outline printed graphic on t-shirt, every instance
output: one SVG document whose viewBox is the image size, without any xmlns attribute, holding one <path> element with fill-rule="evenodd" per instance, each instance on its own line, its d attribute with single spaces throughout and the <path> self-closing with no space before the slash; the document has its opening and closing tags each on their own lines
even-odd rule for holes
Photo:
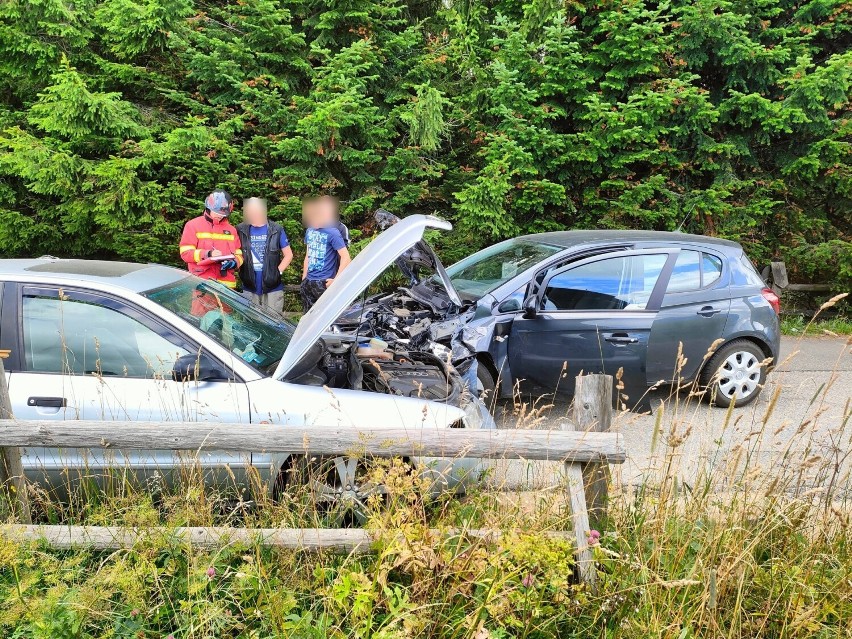
<svg viewBox="0 0 852 639">
<path fill-rule="evenodd" d="M 307 245 L 308 263 L 309 271 L 318 271 L 322 269 L 325 264 L 328 248 L 328 244 L 326 234 L 316 229 L 309 229 L 307 233 Z"/>
<path fill-rule="evenodd" d="M 267 239 L 268 237 L 267 226 L 262 227 L 252 227 L 251 232 L 251 247 L 253 267 L 254 271 L 258 272 L 262 271 L 265 258 Z"/>
<path fill-rule="evenodd" d="M 307 229 L 305 237 L 307 248 L 308 270 L 308 280 L 322 280 L 332 278 L 336 275 L 340 262 L 338 251 L 346 246 L 339 231 L 335 228 L 324 228 L 320 229 Z"/>
</svg>

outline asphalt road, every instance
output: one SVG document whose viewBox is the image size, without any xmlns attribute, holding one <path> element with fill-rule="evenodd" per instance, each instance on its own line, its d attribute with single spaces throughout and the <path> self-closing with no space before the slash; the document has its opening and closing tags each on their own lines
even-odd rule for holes
<svg viewBox="0 0 852 639">
<path fill-rule="evenodd" d="M 634 485 L 658 479 L 661 473 L 677 475 L 687 485 L 712 477 L 714 483 L 730 485 L 745 473 L 769 484 L 780 477 L 785 484 L 785 491 L 820 490 L 832 483 L 852 493 L 852 417 L 852 341 L 844 337 L 783 338 L 781 362 L 775 371 L 771 372 L 761 396 L 750 405 L 730 412 L 693 399 L 668 397 L 669 392 L 658 392 L 652 399 L 653 411 L 648 415 L 622 411 L 615 416 L 613 429 L 623 435 L 628 455 L 627 463 L 614 469 L 614 479 L 622 485 Z M 535 488 L 552 485 L 560 466 L 546 463 L 535 464 L 519 462 L 503 464 L 496 469 L 494 482 L 508 488 Z M 568 405 L 559 402 L 537 428 L 556 428 L 568 413 Z M 511 426 L 515 417 L 505 417 L 501 426 Z"/>
</svg>

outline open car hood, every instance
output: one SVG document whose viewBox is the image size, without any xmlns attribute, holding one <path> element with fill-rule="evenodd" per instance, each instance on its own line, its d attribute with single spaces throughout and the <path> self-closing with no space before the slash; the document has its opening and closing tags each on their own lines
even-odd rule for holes
<svg viewBox="0 0 852 639">
<path fill-rule="evenodd" d="M 446 292 L 448 300 L 457 307 L 462 307 L 461 298 L 453 284 L 440 260 L 430 245 L 426 241 L 421 239 L 412 247 L 401 254 L 395 261 L 398 268 L 410 281 L 411 287 L 420 284 L 423 279 L 419 270 L 425 266 L 430 275 L 436 275 Z M 385 229 L 398 223 L 400 219 L 395 215 L 383 209 L 378 209 L 375 214 L 375 218 L 381 228 Z"/>
<path fill-rule="evenodd" d="M 413 215 L 402 219 L 380 234 L 352 260 L 351 264 L 337 277 L 315 305 L 300 320 L 288 347 L 278 365 L 274 375 L 275 379 L 285 379 L 292 369 L 347 308 L 381 275 L 383 271 L 421 240 L 426 229 L 433 228 L 448 231 L 453 228 L 449 222 L 432 216 Z M 458 296 L 440 262 L 435 258 L 439 276 L 445 281 L 454 303 L 461 305 Z"/>
<path fill-rule="evenodd" d="M 432 248 L 424 239 L 416 243 L 415 247 L 396 260 L 397 266 L 410 281 L 412 286 L 422 283 L 423 278 L 419 276 L 416 266 L 413 266 L 411 261 L 407 259 L 407 254 L 413 251 L 418 251 L 419 255 L 425 257 L 429 263 L 428 267 L 435 276 L 437 276 L 446 292 L 449 301 L 458 308 L 462 307 L 462 302 L 460 296 L 451 281 L 443 265 Z M 421 262 L 418 259 L 418 266 Z"/>
</svg>

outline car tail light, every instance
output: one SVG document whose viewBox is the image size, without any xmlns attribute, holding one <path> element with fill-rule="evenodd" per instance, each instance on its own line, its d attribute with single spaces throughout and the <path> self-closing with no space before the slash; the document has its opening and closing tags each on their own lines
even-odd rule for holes
<svg viewBox="0 0 852 639">
<path fill-rule="evenodd" d="M 780 298 L 772 289 L 768 288 L 763 288 L 761 292 L 764 298 L 772 307 L 776 314 L 780 314 Z"/>
</svg>

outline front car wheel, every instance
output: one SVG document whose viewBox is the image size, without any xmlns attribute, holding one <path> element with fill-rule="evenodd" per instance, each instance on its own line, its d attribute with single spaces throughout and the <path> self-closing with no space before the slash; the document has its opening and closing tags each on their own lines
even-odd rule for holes
<svg viewBox="0 0 852 639">
<path fill-rule="evenodd" d="M 476 378 L 476 388 L 477 396 L 484 401 L 493 401 L 496 389 L 496 382 L 491 372 L 485 364 L 481 362 L 477 362 Z"/>
<path fill-rule="evenodd" d="M 286 490 L 296 497 L 307 499 L 313 507 L 334 525 L 364 525 L 368 520 L 373 500 L 385 501 L 387 489 L 384 484 L 373 481 L 368 464 L 359 459 L 343 456 L 319 456 L 315 457 L 293 456 L 285 480 Z"/>
</svg>

